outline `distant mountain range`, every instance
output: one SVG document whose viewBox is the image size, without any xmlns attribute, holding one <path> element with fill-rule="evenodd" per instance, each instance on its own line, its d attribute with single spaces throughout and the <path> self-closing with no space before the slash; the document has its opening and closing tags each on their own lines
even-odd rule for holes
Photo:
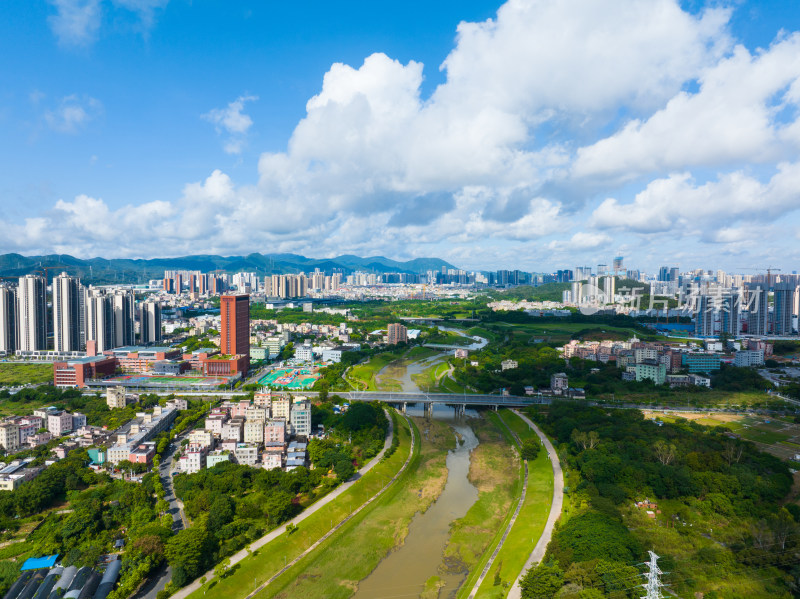
<svg viewBox="0 0 800 599">
<path fill-rule="evenodd" d="M 93 258 L 84 260 L 65 254 L 56 254 L 41 256 L 25 256 L 12 253 L 0 255 L 0 278 L 11 278 L 25 275 L 47 267 L 49 279 L 63 270 L 74 276 L 78 276 L 85 282 L 97 284 L 118 283 L 144 283 L 148 280 L 162 278 L 165 270 L 199 270 L 203 272 L 217 271 L 231 273 L 243 271 L 256 272 L 260 275 L 312 272 L 317 268 L 327 273 L 338 272 L 349 273 L 355 270 L 378 273 L 395 272 L 413 274 L 420 274 L 432 270 L 439 270 L 443 267 L 457 268 L 447 262 L 437 258 L 417 258 L 403 263 L 380 256 L 362 258 L 354 255 L 345 255 L 328 259 L 314 259 L 295 254 L 263 254 L 255 253 L 245 256 L 196 255 L 172 258 L 138 259 L 115 259 Z"/>
</svg>

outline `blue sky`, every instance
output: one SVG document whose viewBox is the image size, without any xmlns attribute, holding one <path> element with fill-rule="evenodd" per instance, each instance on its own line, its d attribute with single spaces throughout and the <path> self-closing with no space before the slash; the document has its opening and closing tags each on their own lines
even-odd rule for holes
<svg viewBox="0 0 800 599">
<path fill-rule="evenodd" d="M 498 2 L 190 2 L 183 0 L 6 1 L 0 28 L 3 85 L 0 89 L 0 252 L 146 257 L 205 252 L 234 253 L 289 251 L 315 256 L 384 254 L 398 259 L 435 255 L 468 268 L 520 267 L 538 271 L 607 261 L 623 253 L 629 265 L 652 269 L 663 263 L 708 269 L 776 265 L 794 271 L 800 257 L 800 184 L 798 103 L 800 99 L 800 9 L 797 2 L 675 2 L 667 0 L 539 0 Z"/>
</svg>

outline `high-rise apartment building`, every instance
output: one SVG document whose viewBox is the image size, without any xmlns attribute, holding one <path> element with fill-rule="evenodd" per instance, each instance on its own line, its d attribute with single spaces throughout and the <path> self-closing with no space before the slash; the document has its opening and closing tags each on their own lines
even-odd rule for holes
<svg viewBox="0 0 800 599">
<path fill-rule="evenodd" d="M 135 341 L 134 292 L 127 290 L 117 290 L 112 297 L 114 317 L 114 332 L 115 336 L 114 341 L 115 347 L 134 345 Z"/>
<path fill-rule="evenodd" d="M 765 336 L 768 332 L 768 290 L 764 288 L 758 283 L 751 283 L 746 286 L 745 302 L 748 312 L 747 318 L 748 330 L 748 334 L 752 335 Z"/>
<path fill-rule="evenodd" d="M 241 295 L 224 295 L 220 297 L 221 329 L 220 334 L 221 338 L 220 349 L 223 355 L 249 355 L 250 345 L 249 341 L 250 337 L 249 324 L 250 316 L 249 295 L 243 294 Z"/>
<path fill-rule="evenodd" d="M 17 348 L 17 293 L 16 288 L 4 285 L 0 285 L 0 352 L 13 353 Z"/>
<path fill-rule="evenodd" d="M 787 336 L 794 334 L 793 319 L 798 312 L 798 286 L 794 283 L 785 282 L 774 285 L 774 311 L 773 334 L 780 336 Z"/>
<path fill-rule="evenodd" d="M 605 303 L 613 303 L 615 300 L 616 286 L 616 280 L 614 276 L 606 276 L 603 280 L 603 292 L 605 299 Z"/>
<path fill-rule="evenodd" d="M 407 329 L 404 325 L 397 323 L 388 324 L 388 335 L 387 344 L 392 345 L 408 341 Z"/>
<path fill-rule="evenodd" d="M 78 278 L 69 276 L 65 271 L 53 279 L 52 289 L 54 351 L 71 352 L 83 350 L 81 325 L 84 320 L 81 316 L 81 307 L 83 303 L 81 299 L 82 287 Z"/>
<path fill-rule="evenodd" d="M 156 301 L 144 301 L 139 304 L 140 340 L 140 344 L 148 344 L 161 342 L 162 337 L 162 328 L 161 305 Z"/>
<path fill-rule="evenodd" d="M 97 353 L 116 348 L 116 341 L 113 297 L 93 290 L 88 296 L 86 301 L 87 315 L 86 321 L 87 325 L 86 336 L 87 341 L 95 341 Z"/>
<path fill-rule="evenodd" d="M 696 302 L 695 325 L 695 335 L 702 337 L 709 337 L 714 335 L 714 330 L 715 314 L 711 302 L 711 297 L 705 289 L 697 298 Z"/>
<path fill-rule="evenodd" d="M 734 337 L 739 335 L 741 331 L 740 320 L 740 310 L 741 300 L 738 288 L 733 288 L 722 295 L 720 314 L 720 333 L 726 333 Z"/>
<path fill-rule="evenodd" d="M 18 308 L 18 349 L 25 351 L 47 350 L 47 335 L 48 329 L 46 291 L 46 282 L 43 277 L 35 275 L 27 275 L 20 278 L 17 294 Z"/>
</svg>

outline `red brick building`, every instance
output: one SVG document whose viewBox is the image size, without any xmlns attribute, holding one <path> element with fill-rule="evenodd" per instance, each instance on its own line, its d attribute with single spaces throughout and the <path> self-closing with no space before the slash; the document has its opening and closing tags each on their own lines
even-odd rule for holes
<svg viewBox="0 0 800 599">
<path fill-rule="evenodd" d="M 241 373 L 244 378 L 249 368 L 249 357 L 246 355 L 224 356 L 218 355 L 200 359 L 202 370 L 204 376 L 231 376 L 237 373 Z"/>
<path fill-rule="evenodd" d="M 58 387 L 85 387 L 85 380 L 100 378 L 113 375 L 116 371 L 117 361 L 113 356 L 88 356 L 67 361 L 54 363 L 54 384 Z"/>
<path fill-rule="evenodd" d="M 249 295 L 243 294 L 241 295 L 224 295 L 220 297 L 221 327 L 220 336 L 221 340 L 220 347 L 221 355 L 246 355 L 249 359 L 250 347 L 250 330 L 249 323 L 250 319 L 249 300 Z"/>
</svg>

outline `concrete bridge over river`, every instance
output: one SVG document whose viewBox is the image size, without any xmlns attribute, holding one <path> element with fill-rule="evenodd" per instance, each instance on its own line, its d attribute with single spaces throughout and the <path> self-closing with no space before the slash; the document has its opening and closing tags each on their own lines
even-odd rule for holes
<svg viewBox="0 0 800 599">
<path fill-rule="evenodd" d="M 541 395 L 525 396 L 512 396 L 480 394 L 427 393 L 422 391 L 414 392 L 349 391 L 351 392 L 337 392 L 337 395 L 352 401 L 377 401 L 390 404 L 401 409 L 404 413 L 408 405 L 423 404 L 426 416 L 432 415 L 434 405 L 452 406 L 455 410 L 457 416 L 462 415 L 467 407 L 488 407 L 496 410 L 502 407 L 517 408 L 540 404 L 550 404 L 553 398 Z"/>
</svg>

